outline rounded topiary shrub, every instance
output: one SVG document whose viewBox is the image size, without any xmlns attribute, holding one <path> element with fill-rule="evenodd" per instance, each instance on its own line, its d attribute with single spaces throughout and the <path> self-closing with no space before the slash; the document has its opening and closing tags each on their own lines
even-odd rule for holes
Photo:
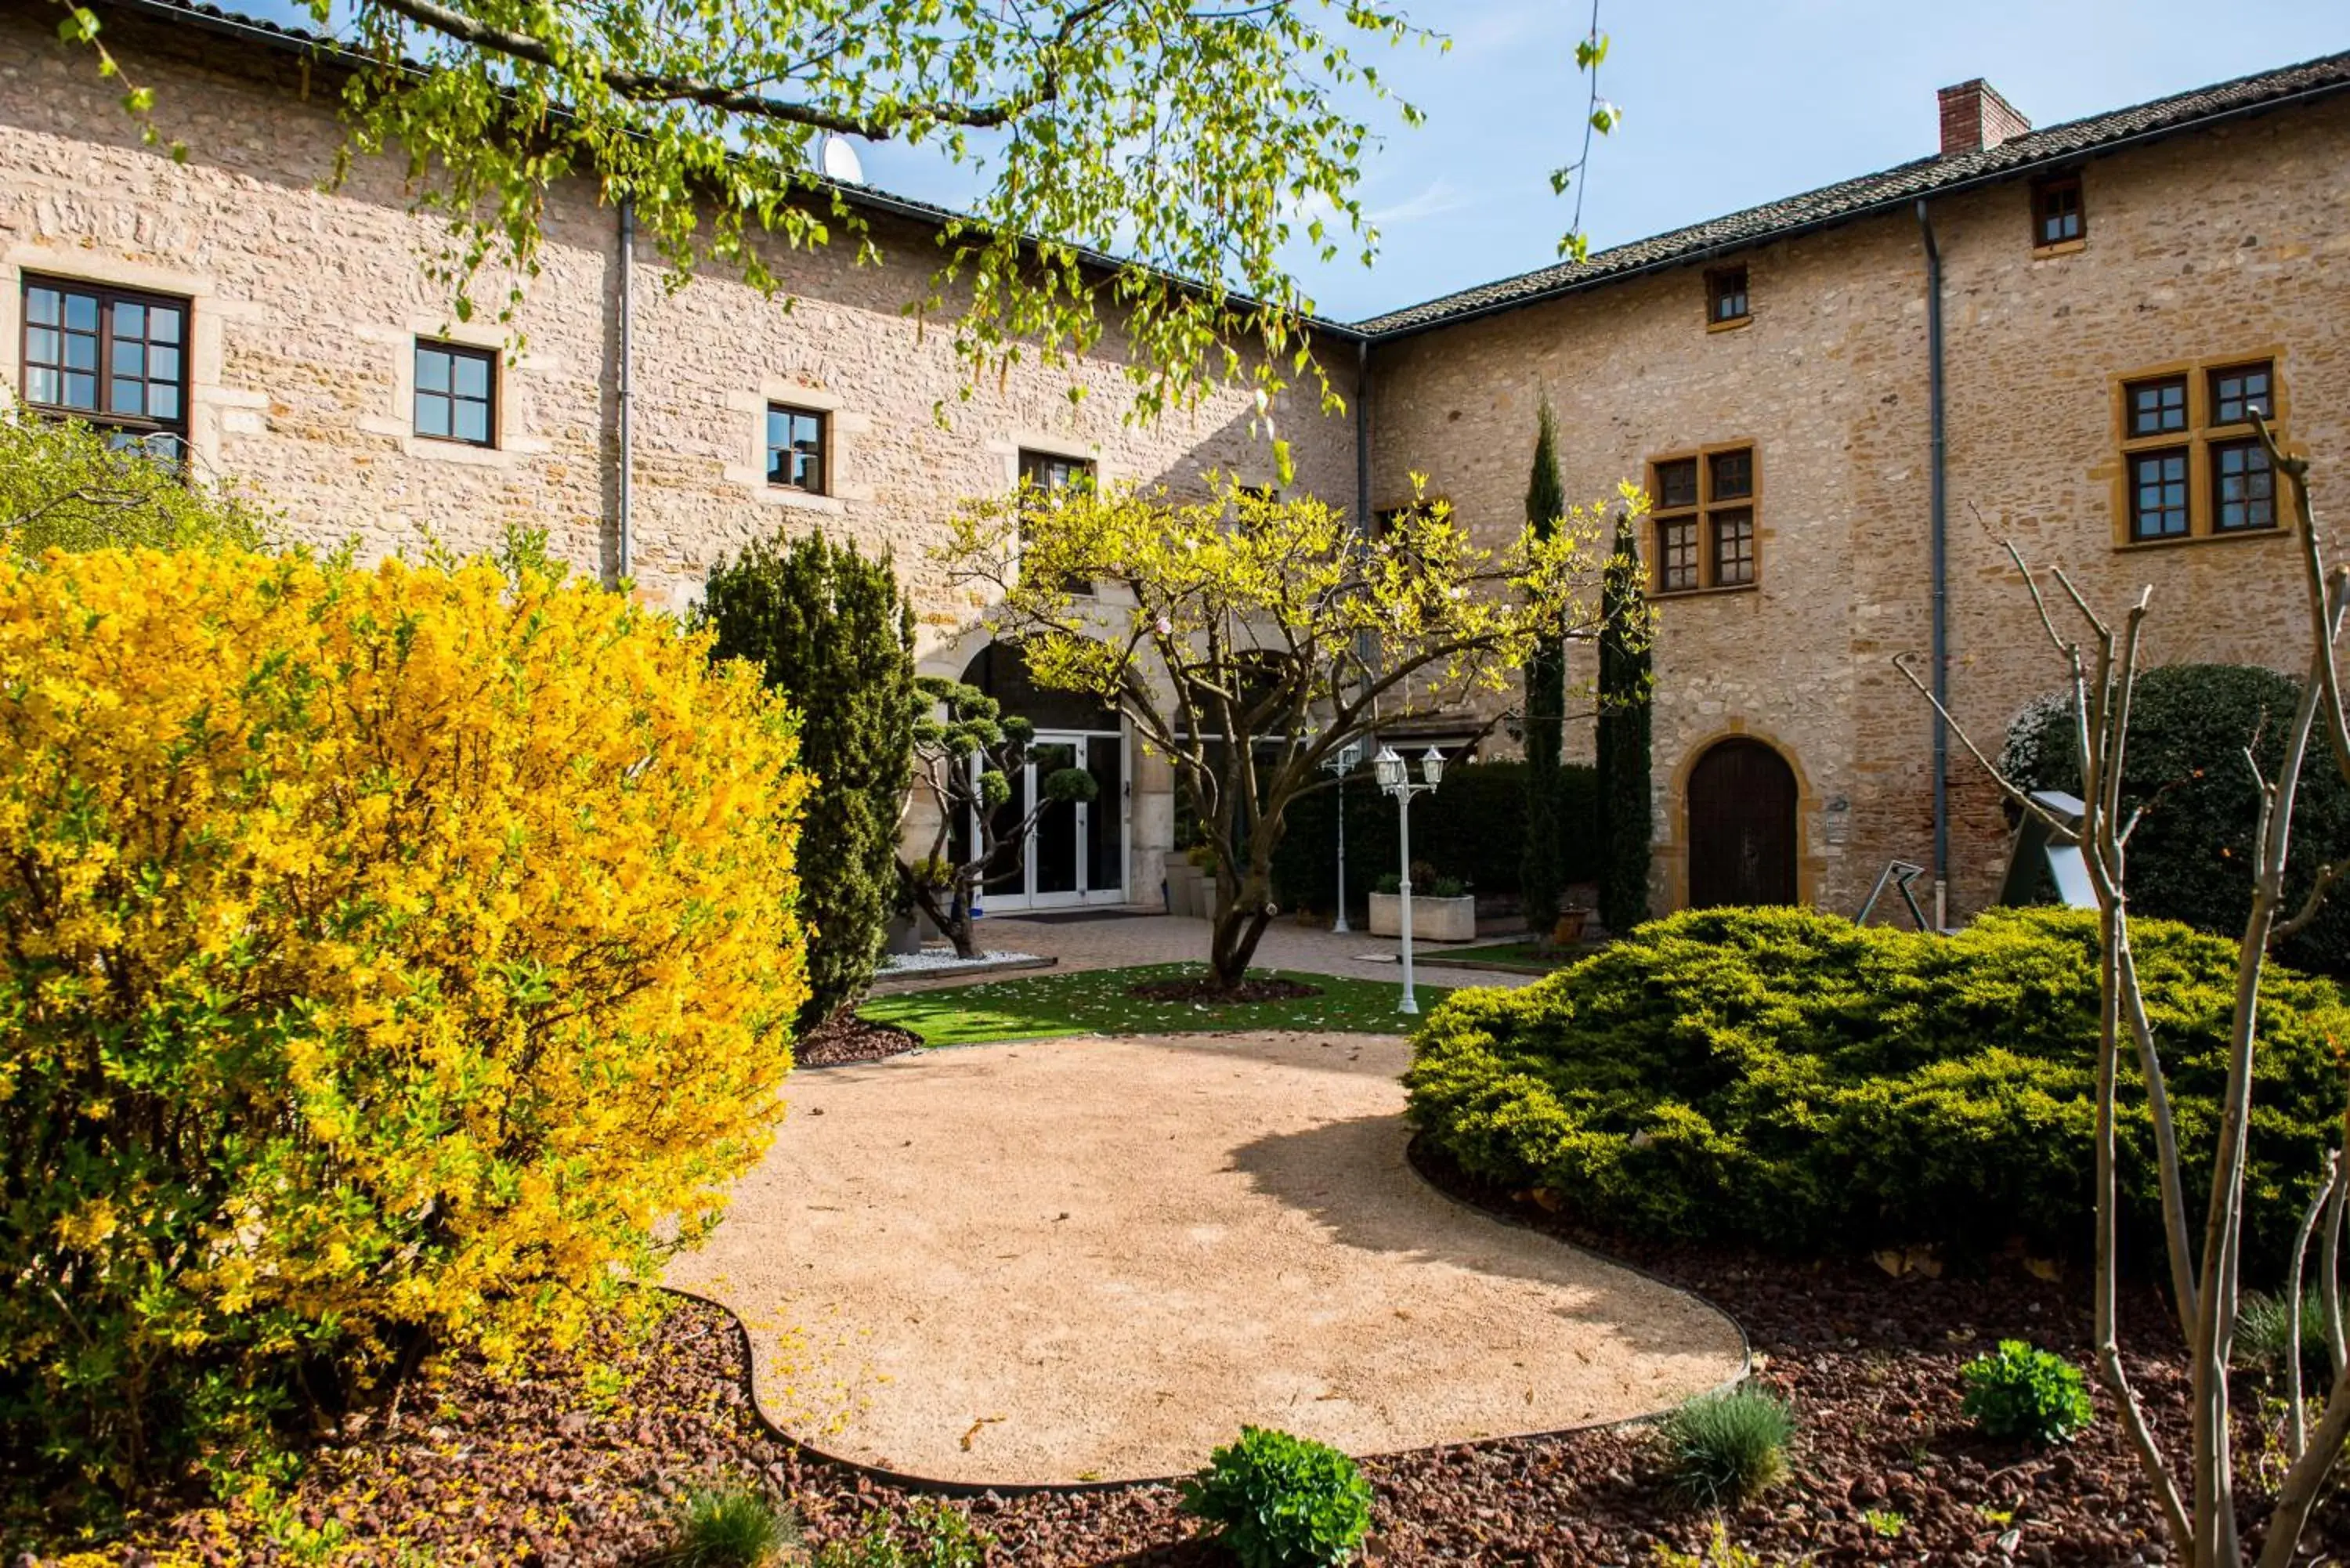
<svg viewBox="0 0 2350 1568">
<path fill-rule="evenodd" d="M 2242 753 L 2251 748 L 2268 776 L 2274 778 L 2301 688 L 2297 679 L 2258 666 L 2193 664 L 2157 667 L 2140 674 L 2133 693 L 2123 781 L 2123 806 L 2145 810 L 2128 846 L 2127 882 L 2134 913 L 2180 921 L 2230 940 L 2241 936 L 2251 906 L 2252 840 L 2259 809 L 2258 788 Z M 2288 870 L 2287 909 L 2305 893 L 2320 865 L 2350 840 L 2350 794 L 2320 732 L 2304 763 L 2295 815 L 2296 855 Z M 2009 726 L 2002 769 L 2024 787 L 2080 793 L 2080 762 L 2069 691 L 2030 703 Z M 2298 968 L 2334 976 L 2350 976 L 2350 904 L 2338 899 L 2306 929 L 2284 944 L 2281 956 Z"/>
<path fill-rule="evenodd" d="M 2093 914 L 2049 909 L 1993 911 L 1950 939 L 1885 929 L 1799 909 L 1719 909 L 1675 915 L 1525 990 L 1457 992 L 1428 1017 L 1407 1079 L 1413 1119 L 1426 1138 L 1471 1173 L 1517 1188 L 1544 1187 L 1566 1210 L 1600 1228 L 1654 1238 L 1752 1241 L 1800 1252 L 1927 1242 L 1988 1251 L 2019 1236 L 2043 1254 L 2078 1254 L 2090 1242 L 2097 958 Z M 2340 1113 L 2342 1088 L 2334 1040 L 2350 1040 L 2350 1012 L 2334 983 L 2272 968 L 2264 987 L 2248 1189 L 2251 1251 L 2264 1261 L 2282 1255 Z M 2191 1172 L 2210 1168 L 2236 960 L 2232 946 L 2171 922 L 2137 921 L 2134 940 Z M 2131 1055 L 2125 1055 L 2125 1221 L 2133 1242 L 2159 1246 L 2149 1131 Z"/>
<path fill-rule="evenodd" d="M 247 554 L 96 552 L 0 572 L 0 1406 L 13 1459 L 44 1454 L 83 1480 L 122 1487 L 191 1458 L 249 1451 L 276 1413 L 357 1398 L 431 1342 L 504 1350 L 570 1335 L 598 1304 L 699 1231 L 765 1140 L 805 982 L 794 909 L 798 774 L 788 722 L 743 666 L 711 667 L 702 642 L 613 593 L 484 565 L 357 572 Z"/>
</svg>

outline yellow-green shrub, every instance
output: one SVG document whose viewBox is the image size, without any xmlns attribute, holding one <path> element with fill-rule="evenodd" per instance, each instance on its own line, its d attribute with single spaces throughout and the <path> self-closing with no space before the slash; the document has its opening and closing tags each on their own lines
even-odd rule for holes
<svg viewBox="0 0 2350 1568">
<path fill-rule="evenodd" d="M 618 1285 L 714 1218 L 722 1187 L 761 1150 L 790 1058 L 785 1025 L 806 995 L 792 861 L 803 783 L 790 725 L 747 670 L 711 668 L 703 643 L 612 594 L 484 564 L 359 572 L 240 553 L 100 552 L 0 566 L 0 1413 L 11 1454 L 41 1452 L 104 1484 L 233 1447 L 291 1397 L 345 1397 L 426 1338 L 504 1352 L 528 1339 L 562 1343 Z"/>
<path fill-rule="evenodd" d="M 1412 1116 L 1424 1134 L 1471 1172 L 1517 1187 L 1541 1186 L 1593 1224 L 1637 1235 L 1756 1242 L 1798 1251 L 1929 1241 L 1984 1250 L 2020 1235 L 2045 1252 L 2082 1252 L 2090 1241 L 2098 982 L 2095 916 L 2075 910 L 1994 910 L 1950 939 L 1877 928 L 1802 909 L 1719 909 L 1675 915 L 1523 991 L 1458 991 L 1427 1020 L 1408 1079 Z M 2337 1043 L 2350 1040 L 2350 1010 L 2335 984 L 2272 967 L 2264 982 L 2250 1154 L 2248 1249 L 2262 1268 L 2279 1258 L 2343 1114 L 2344 1075 Z M 2210 1168 L 2234 985 L 2234 947 L 2168 921 L 2133 921 L 2135 946 L 2192 1179 Z M 2133 1053 L 2125 1054 L 2122 1118 L 2124 1228 L 2145 1259 L 2158 1234 L 2151 1134 Z"/>
</svg>

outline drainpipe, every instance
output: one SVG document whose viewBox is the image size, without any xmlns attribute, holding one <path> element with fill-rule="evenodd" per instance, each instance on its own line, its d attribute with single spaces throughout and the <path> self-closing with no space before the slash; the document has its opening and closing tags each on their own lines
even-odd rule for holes
<svg viewBox="0 0 2350 1568">
<path fill-rule="evenodd" d="M 635 244 L 635 223 L 632 201 L 623 198 L 619 206 L 619 345 L 616 382 L 617 446 L 616 585 L 632 576 L 632 457 L 633 439 L 632 403 L 633 254 Z"/>
<path fill-rule="evenodd" d="M 1370 381 L 1370 345 L 1367 338 L 1357 339 L 1357 367 L 1355 404 L 1356 410 L 1355 426 L 1357 465 L 1357 526 L 1359 533 L 1367 537 L 1371 532 L 1369 421 Z"/>
<path fill-rule="evenodd" d="M 1940 710 L 1934 716 L 1932 751 L 1934 916 L 1936 930 L 1947 929 L 1950 867 L 1949 819 L 1949 733 L 1942 714 L 1949 711 L 1949 681 L 1945 393 L 1941 259 L 1925 200 L 1916 205 L 1926 257 L 1929 413 L 1929 472 L 1932 691 Z"/>
</svg>

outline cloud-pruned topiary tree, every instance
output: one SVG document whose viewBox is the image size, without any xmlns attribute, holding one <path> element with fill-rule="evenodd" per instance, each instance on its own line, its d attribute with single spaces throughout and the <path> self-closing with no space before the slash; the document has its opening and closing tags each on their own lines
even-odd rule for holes
<svg viewBox="0 0 2350 1568">
<path fill-rule="evenodd" d="M 977 958 L 973 909 L 987 878 L 1013 868 L 1041 814 L 1055 804 L 1092 801 L 1099 787 L 1091 772 L 1074 766 L 1054 770 L 1038 781 L 1037 795 L 1015 819 L 1003 815 L 1013 798 L 1012 777 L 1025 766 L 1035 732 L 1032 721 L 1003 714 L 1000 703 L 973 686 L 928 675 L 915 680 L 923 712 L 914 725 L 915 790 L 932 817 L 927 851 L 901 863 L 899 872 L 907 896 L 951 941 L 959 958 Z"/>
</svg>

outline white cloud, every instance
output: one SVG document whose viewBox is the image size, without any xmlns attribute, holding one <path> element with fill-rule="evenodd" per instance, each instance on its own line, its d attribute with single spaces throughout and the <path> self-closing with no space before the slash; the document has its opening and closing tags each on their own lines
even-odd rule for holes
<svg viewBox="0 0 2350 1568">
<path fill-rule="evenodd" d="M 1384 229 L 1400 226 L 1469 206 L 1471 196 L 1455 187 L 1448 181 L 1440 177 L 1406 200 L 1388 206 L 1368 210 L 1367 215 L 1371 223 Z"/>
</svg>

